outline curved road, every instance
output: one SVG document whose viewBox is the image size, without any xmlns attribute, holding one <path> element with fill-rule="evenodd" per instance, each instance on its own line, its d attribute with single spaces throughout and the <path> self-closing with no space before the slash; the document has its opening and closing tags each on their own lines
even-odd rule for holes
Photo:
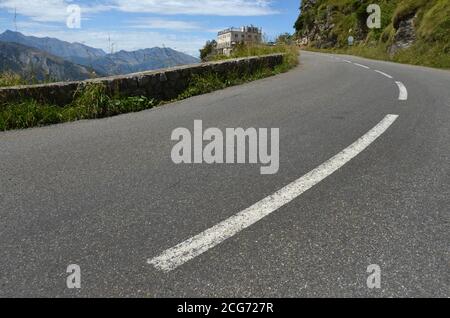
<svg viewBox="0 0 450 318">
<path fill-rule="evenodd" d="M 266 297 L 360 296 L 377 297 L 450 296 L 449 258 L 450 224 L 450 72 L 350 57 L 303 52 L 300 66 L 288 73 L 171 104 L 157 109 L 101 120 L 85 121 L 28 130 L 0 133 L 0 296 L 54 296 L 223 297 Z M 260 175 L 260 165 L 175 165 L 169 157 L 174 143 L 170 139 L 173 130 L 179 127 L 192 129 L 195 119 L 202 119 L 204 127 L 280 128 L 280 169 L 276 175 Z M 81 266 L 81 289 L 66 289 L 66 270 L 69 263 Z M 368 289 L 367 269 L 372 263 L 381 267 L 381 289 Z"/>
</svg>

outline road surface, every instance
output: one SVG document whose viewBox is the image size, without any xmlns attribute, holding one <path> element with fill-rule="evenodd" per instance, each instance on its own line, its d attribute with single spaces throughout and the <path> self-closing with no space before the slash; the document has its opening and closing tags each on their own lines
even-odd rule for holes
<svg viewBox="0 0 450 318">
<path fill-rule="evenodd" d="M 99 120 L 83 121 L 41 128 L 0 133 L 0 297 L 64 297 L 114 296 L 161 297 L 377 297 L 450 296 L 449 258 L 450 224 L 450 72 L 352 57 L 303 52 L 300 66 L 288 73 L 186 100 L 148 111 Z M 259 165 L 196 164 L 174 165 L 170 156 L 174 143 L 170 138 L 173 130 L 179 127 L 193 128 L 194 120 L 202 119 L 204 127 L 231 128 L 280 128 L 280 169 L 276 175 L 261 175 Z M 81 267 L 81 289 L 67 289 L 66 270 L 71 263 Z M 381 268 L 381 288 L 369 289 L 367 267 L 374 264 Z"/>
</svg>

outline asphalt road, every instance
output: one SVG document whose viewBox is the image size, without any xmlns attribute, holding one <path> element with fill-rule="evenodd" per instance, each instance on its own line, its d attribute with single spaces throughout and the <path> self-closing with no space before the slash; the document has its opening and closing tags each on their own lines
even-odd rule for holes
<svg viewBox="0 0 450 318">
<path fill-rule="evenodd" d="M 450 267 L 450 72 L 349 57 L 303 52 L 300 66 L 288 73 L 171 104 L 157 109 L 100 120 L 84 121 L 41 128 L 0 133 L 0 297 L 85 297 L 89 296 L 186 297 L 381 297 L 450 296 Z M 276 175 L 260 175 L 260 165 L 197 164 L 174 165 L 170 156 L 174 143 L 170 139 L 173 130 L 179 127 L 192 129 L 195 119 L 202 119 L 204 127 L 233 128 L 280 128 L 280 169 Z M 347 148 L 381 122 L 388 115 L 398 115 L 395 121 L 374 141 L 338 170 L 263 218 L 170 271 L 162 271 L 147 262 L 169 249 L 219 224 L 277 192 Z M 367 266 L 379 264 L 382 275 L 381 289 L 368 289 L 367 284 Z M 78 264 L 81 269 L 81 289 L 67 289 L 68 264 Z M 397 80 L 404 85 L 409 96 L 402 96 Z"/>
</svg>

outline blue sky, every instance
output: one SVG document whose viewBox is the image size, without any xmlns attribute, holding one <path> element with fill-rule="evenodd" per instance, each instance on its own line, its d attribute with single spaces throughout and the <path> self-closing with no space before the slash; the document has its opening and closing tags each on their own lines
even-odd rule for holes
<svg viewBox="0 0 450 318">
<path fill-rule="evenodd" d="M 299 13 L 300 0 L 92 0 L 0 0 L 0 32 L 9 29 L 18 31 L 28 35 L 56 37 L 71 42 L 79 42 L 108 51 L 131 50 L 164 45 L 192 55 L 198 55 L 198 49 L 209 39 L 214 39 L 218 30 L 232 26 L 237 27 L 251 24 L 262 27 L 268 38 L 272 38 L 284 32 L 293 32 L 293 25 Z M 75 29 L 66 27 L 69 14 L 67 10 L 70 5 L 78 5 L 81 10 L 81 28 Z M 13 22 L 16 11 L 16 24 Z"/>
</svg>

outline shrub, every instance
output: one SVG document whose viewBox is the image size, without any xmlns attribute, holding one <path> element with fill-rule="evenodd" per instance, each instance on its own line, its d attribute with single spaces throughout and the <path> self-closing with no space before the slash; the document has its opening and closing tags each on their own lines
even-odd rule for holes
<svg viewBox="0 0 450 318">
<path fill-rule="evenodd" d="M 10 72 L 6 72 L 2 74 L 0 74 L 0 87 L 14 86 L 18 85 L 22 85 L 26 84 L 25 82 L 20 75 Z"/>
</svg>

